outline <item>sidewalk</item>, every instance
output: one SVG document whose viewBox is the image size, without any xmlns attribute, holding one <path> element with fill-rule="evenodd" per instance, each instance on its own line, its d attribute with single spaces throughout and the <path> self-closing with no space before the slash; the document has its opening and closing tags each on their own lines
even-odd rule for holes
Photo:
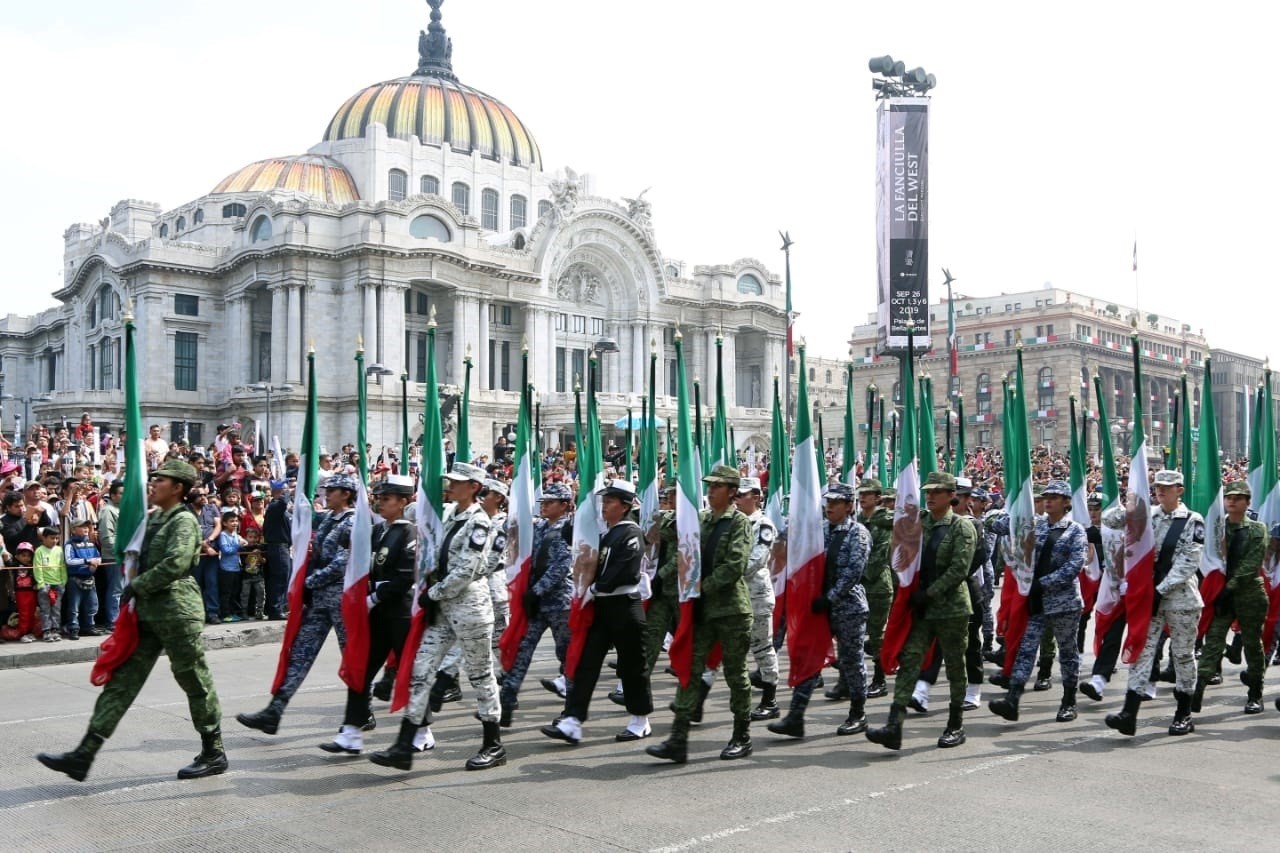
<svg viewBox="0 0 1280 853">
<path fill-rule="evenodd" d="M 97 637 L 83 637 L 77 641 L 63 640 L 58 643 L 37 642 L 25 644 L 16 641 L 0 643 L 0 670 L 53 665 L 94 660 L 97 656 L 100 644 L 107 636 Z M 283 635 L 285 621 L 250 621 L 230 624 L 206 625 L 203 631 L 205 649 L 209 650 L 279 643 Z"/>
</svg>

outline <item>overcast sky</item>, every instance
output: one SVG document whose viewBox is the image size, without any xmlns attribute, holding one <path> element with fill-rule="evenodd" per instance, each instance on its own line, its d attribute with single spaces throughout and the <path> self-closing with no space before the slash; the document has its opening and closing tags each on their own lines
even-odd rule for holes
<svg viewBox="0 0 1280 853">
<path fill-rule="evenodd" d="M 592 175 L 598 195 L 633 196 L 648 186 L 662 254 L 699 265 L 755 256 L 781 275 L 778 229 L 791 231 L 797 326 L 816 354 L 842 358 L 849 332 L 875 306 L 875 103 L 866 61 L 885 52 L 936 74 L 931 131 L 930 278 L 940 286 L 942 266 L 950 267 L 961 293 L 979 296 L 1052 285 L 1132 305 L 1136 296 L 1130 256 L 1138 239 L 1139 305 L 1202 328 L 1212 344 L 1264 357 L 1274 334 L 1274 311 L 1249 310 L 1277 284 L 1258 256 L 1274 234 L 1278 183 L 1268 60 L 1280 14 L 1271 3 L 1169 6 L 1141 3 L 1032 4 L 761 2 L 754 0 L 652 0 L 648 2 L 450 0 L 442 7 L 459 78 L 508 104 L 534 133 L 549 171 L 567 165 Z M 62 233 L 71 222 L 97 222 L 123 197 L 156 201 L 167 209 L 200 196 L 240 166 L 263 157 L 301 153 L 318 141 L 336 108 L 362 86 L 412 72 L 429 8 L 420 0 L 130 0 L 126 2 L 9 3 L 0 25 L 0 74 L 6 82 L 6 132 L 0 136 L 5 274 L 0 314 L 48 308 L 61 281 Z"/>
</svg>

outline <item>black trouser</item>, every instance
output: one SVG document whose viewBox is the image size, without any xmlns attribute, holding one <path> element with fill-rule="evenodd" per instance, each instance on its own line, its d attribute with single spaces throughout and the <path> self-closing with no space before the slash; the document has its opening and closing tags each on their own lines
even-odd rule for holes
<svg viewBox="0 0 1280 853">
<path fill-rule="evenodd" d="M 265 549 L 266 564 L 265 579 L 266 611 L 268 616 L 280 616 L 287 608 L 288 580 L 291 564 L 288 545 L 280 544 L 266 544 Z"/>
<path fill-rule="evenodd" d="M 392 650 L 398 653 L 403 649 L 410 626 L 410 619 L 406 617 L 380 615 L 378 610 L 388 605 L 380 604 L 369 613 L 370 624 L 369 649 L 364 676 L 363 690 L 358 692 L 348 688 L 346 707 L 344 714 L 344 725 L 361 726 L 369 719 L 371 686 L 380 668 Z"/>
<path fill-rule="evenodd" d="M 644 654 L 645 612 L 638 595 L 597 597 L 594 601 L 594 616 L 586 638 L 565 704 L 565 715 L 583 721 L 587 720 L 589 704 L 597 683 L 603 662 L 611 646 L 617 650 L 617 673 L 622 683 L 628 712 L 635 716 L 648 715 L 653 709 L 649 675 Z"/>
<path fill-rule="evenodd" d="M 965 659 L 967 679 L 968 684 L 982 684 L 984 680 L 981 633 L 982 617 L 979 613 L 970 616 L 968 623 L 968 640 L 965 652 Z M 931 685 L 936 683 L 943 662 L 940 650 L 935 648 L 929 665 L 920 672 L 919 679 Z"/>
<path fill-rule="evenodd" d="M 239 571 L 230 572 L 219 569 L 217 574 L 218 580 L 219 613 L 222 619 L 226 620 L 230 616 L 244 616 L 240 611 L 240 593 L 241 575 Z"/>
<path fill-rule="evenodd" d="M 1124 618 L 1117 618 L 1110 626 L 1104 636 L 1101 643 L 1091 671 L 1091 675 L 1099 676 L 1108 681 L 1115 670 L 1121 647 L 1126 624 Z"/>
</svg>

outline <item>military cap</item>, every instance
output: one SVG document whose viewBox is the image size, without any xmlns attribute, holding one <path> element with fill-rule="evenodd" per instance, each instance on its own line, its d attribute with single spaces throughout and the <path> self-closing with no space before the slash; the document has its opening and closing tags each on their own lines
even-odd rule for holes
<svg viewBox="0 0 1280 853">
<path fill-rule="evenodd" d="M 1237 495 L 1252 498 L 1251 490 L 1246 480 L 1234 480 L 1225 484 L 1223 488 L 1223 497 Z"/>
<path fill-rule="evenodd" d="M 1098 492 L 1094 492 L 1089 495 L 1087 499 L 1087 506 L 1100 507 L 1104 504 L 1104 496 Z"/>
<path fill-rule="evenodd" d="M 187 462 L 177 459 L 169 459 L 151 474 L 152 477 L 164 477 L 194 487 L 197 477 L 195 469 Z"/>
<path fill-rule="evenodd" d="M 552 500 L 557 501 L 572 502 L 573 498 L 572 493 L 568 486 L 561 483 L 552 483 L 544 487 L 541 498 L 542 501 L 548 501 Z"/>
<path fill-rule="evenodd" d="M 761 483 L 759 477 L 742 477 L 738 490 L 739 494 L 745 494 L 753 491 L 758 492 L 762 491 Z"/>
<path fill-rule="evenodd" d="M 604 484 L 596 493 L 601 497 L 616 497 L 621 499 L 625 502 L 633 501 L 636 496 L 635 485 L 624 478 L 616 478 L 611 480 L 606 480 Z"/>
<path fill-rule="evenodd" d="M 925 482 L 922 486 L 922 490 L 927 491 L 938 490 L 955 491 L 957 486 L 956 479 L 954 476 L 946 472 L 940 472 L 936 471 L 929 474 Z"/>
<path fill-rule="evenodd" d="M 1032 493 L 1034 498 L 1039 498 L 1043 496 L 1045 487 L 1043 484 L 1037 483 L 1032 485 Z"/>
<path fill-rule="evenodd" d="M 509 496 L 509 490 L 506 484 L 494 478 L 487 478 L 483 483 L 485 491 L 495 492 L 501 495 L 505 498 Z"/>
<path fill-rule="evenodd" d="M 1053 496 L 1065 497 L 1069 500 L 1072 496 L 1072 492 L 1069 482 L 1062 480 L 1051 480 L 1045 486 L 1042 492 L 1042 496 L 1046 497 Z"/>
<path fill-rule="evenodd" d="M 1174 469 L 1163 469 L 1156 472 L 1153 483 L 1157 486 L 1179 486 L 1184 485 L 1184 478 L 1181 472 Z"/>
<path fill-rule="evenodd" d="M 888 487 L 882 492 L 881 497 L 883 499 L 892 499 L 896 498 L 897 494 L 896 487 Z"/>
<path fill-rule="evenodd" d="M 823 496 L 826 500 L 838 500 L 852 502 L 854 498 L 854 493 L 852 487 L 843 483 L 833 483 L 827 487 Z"/>
<path fill-rule="evenodd" d="M 971 498 L 984 501 L 990 501 L 990 496 L 985 489 L 979 486 L 973 488 L 970 494 Z"/>
<path fill-rule="evenodd" d="M 859 482 L 857 490 L 859 494 L 866 493 L 883 493 L 884 490 L 880 481 L 875 478 L 864 478 Z"/>
<path fill-rule="evenodd" d="M 725 484 L 737 487 L 740 485 L 741 477 L 736 469 L 727 465 L 721 464 L 713 467 L 710 473 L 703 477 L 703 482 L 710 484 Z"/>
<path fill-rule="evenodd" d="M 372 493 L 376 495 L 388 495 L 410 497 L 414 496 L 414 486 L 412 478 L 404 475 L 389 475 L 373 487 Z"/>
<path fill-rule="evenodd" d="M 958 495 L 965 496 L 971 494 L 973 489 L 972 480 L 969 478 L 960 476 L 962 477 L 956 477 L 956 491 Z"/>
<path fill-rule="evenodd" d="M 487 477 L 485 469 L 481 467 L 467 463 L 461 462 L 455 462 L 449 472 L 443 476 L 449 479 L 458 482 L 470 481 L 483 484 Z"/>
<path fill-rule="evenodd" d="M 356 481 L 352 476 L 345 474 L 335 474 L 327 478 L 320 486 L 326 490 L 339 489 L 345 490 L 354 494 L 359 490 Z"/>
</svg>

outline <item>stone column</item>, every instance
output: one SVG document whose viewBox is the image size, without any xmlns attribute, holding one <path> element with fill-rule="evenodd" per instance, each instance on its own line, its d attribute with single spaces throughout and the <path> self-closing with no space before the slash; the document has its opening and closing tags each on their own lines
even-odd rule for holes
<svg viewBox="0 0 1280 853">
<path fill-rule="evenodd" d="M 730 410 L 737 404 L 736 392 L 737 386 L 736 343 L 736 335 L 730 334 L 725 337 L 723 348 L 724 357 L 723 361 L 724 365 L 723 371 L 724 375 L 726 407 Z"/>
<path fill-rule="evenodd" d="M 555 381 L 557 337 L 554 325 L 555 321 L 555 312 L 549 310 L 543 312 L 542 321 L 545 331 L 544 339 L 547 352 L 547 356 L 545 364 L 545 371 L 537 383 L 539 390 L 543 392 L 544 396 L 555 391 Z"/>
<path fill-rule="evenodd" d="M 302 339 L 302 322 L 301 311 L 302 289 L 300 282 L 286 283 L 287 293 L 287 338 L 281 379 L 287 382 L 302 383 L 301 366 L 304 353 Z"/>
<path fill-rule="evenodd" d="M 466 297 L 456 291 L 453 300 L 453 316 L 450 334 L 452 344 L 449 362 L 450 370 L 447 382 L 461 386 L 464 375 L 464 363 L 466 335 L 465 331 L 466 321 Z"/>
<path fill-rule="evenodd" d="M 242 348 L 239 363 L 238 375 L 231 377 L 231 386 L 257 380 L 257 366 L 253 362 L 256 347 L 253 338 L 252 309 L 252 303 L 248 294 L 242 294 L 235 304 L 236 310 L 234 316 L 238 325 L 239 333 L 242 343 Z"/>
<path fill-rule="evenodd" d="M 377 285 L 371 281 L 366 281 L 361 284 L 363 299 L 362 323 L 363 333 L 363 348 L 370 363 L 380 362 L 380 356 L 377 337 L 378 333 L 377 314 Z"/>
<path fill-rule="evenodd" d="M 474 359 L 478 381 L 476 386 L 477 390 L 491 390 L 491 384 L 489 380 L 489 348 L 490 332 L 489 319 L 490 301 L 482 298 L 479 300 L 478 339 L 475 349 Z"/>
<path fill-rule="evenodd" d="M 408 288 L 406 284 L 384 282 L 382 288 L 381 322 L 382 338 L 382 355 L 384 364 L 398 373 L 409 372 L 412 379 L 413 373 L 408 370 L 405 347 L 405 328 L 404 293 Z"/>
<path fill-rule="evenodd" d="M 287 343 L 287 310 L 288 290 L 284 284 L 273 284 L 268 287 L 272 297 L 271 327 L 272 331 L 271 344 L 271 380 L 276 383 L 284 383 Z"/>
</svg>

